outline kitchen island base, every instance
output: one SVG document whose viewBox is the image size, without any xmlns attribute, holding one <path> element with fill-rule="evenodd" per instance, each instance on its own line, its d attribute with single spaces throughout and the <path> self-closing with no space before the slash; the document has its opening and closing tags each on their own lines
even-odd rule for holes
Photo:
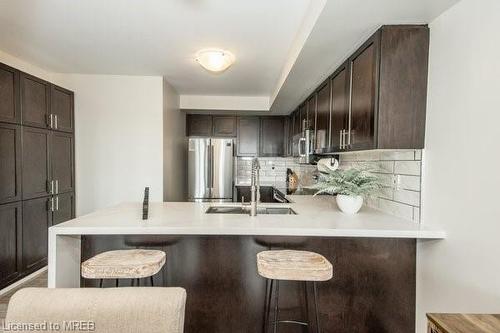
<svg viewBox="0 0 500 333">
<path fill-rule="evenodd" d="M 415 332 L 416 239 L 403 238 L 252 236 L 203 236 L 131 235 L 83 235 L 81 239 L 81 260 L 85 260 L 103 251 L 141 247 L 161 249 L 167 253 L 167 261 L 163 270 L 155 276 L 155 285 L 176 286 L 186 288 L 187 294 L 185 333 L 206 332 L 262 332 L 264 314 L 266 280 L 257 274 L 256 253 L 270 249 L 293 249 L 317 252 L 326 257 L 333 264 L 334 276 L 330 281 L 318 283 L 321 331 L 342 333 L 363 332 Z M 291 318 L 302 320 L 307 318 L 303 282 L 284 281 L 280 285 L 280 318 Z M 289 333 L 304 332 L 308 329 L 293 325 L 281 324 L 280 331 Z M 83 287 L 97 287 L 93 280 L 80 280 Z M 314 331 L 313 308 L 309 306 L 311 327 Z"/>
</svg>

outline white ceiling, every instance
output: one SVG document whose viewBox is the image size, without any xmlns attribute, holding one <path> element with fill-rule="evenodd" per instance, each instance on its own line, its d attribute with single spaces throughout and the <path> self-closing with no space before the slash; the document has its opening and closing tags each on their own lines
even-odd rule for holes
<svg viewBox="0 0 500 333">
<path fill-rule="evenodd" d="M 141 75 L 164 75 L 182 96 L 180 101 L 187 101 L 198 109 L 210 109 L 210 105 L 229 105 L 238 110 L 237 96 L 244 96 L 244 109 L 266 111 L 272 103 L 272 111 L 276 113 L 288 113 L 358 44 L 381 24 L 396 23 L 427 23 L 458 0 L 195 0 L 9 0 L 0 0 L 0 49 L 51 71 L 67 73 Z M 201 48 L 218 47 L 234 52 L 236 63 L 223 74 L 212 74 L 202 69 L 194 60 L 195 53 Z"/>
<path fill-rule="evenodd" d="M 269 96 L 276 85 L 290 48 L 299 30 L 313 0 L 141 0 L 0 0 L 0 49 L 51 70 L 72 73 L 101 74 L 164 75 L 180 94 Z M 202 69 L 193 59 L 198 49 L 218 47 L 231 51 L 236 57 L 236 63 L 223 74 L 212 74 Z"/>
<path fill-rule="evenodd" d="M 365 40 L 383 24 L 411 24 L 428 23 L 460 0 L 328 0 L 328 1 L 303 47 L 301 52 L 282 85 L 277 87 L 271 99 L 271 112 L 287 114 L 295 108 L 351 54 Z"/>
</svg>

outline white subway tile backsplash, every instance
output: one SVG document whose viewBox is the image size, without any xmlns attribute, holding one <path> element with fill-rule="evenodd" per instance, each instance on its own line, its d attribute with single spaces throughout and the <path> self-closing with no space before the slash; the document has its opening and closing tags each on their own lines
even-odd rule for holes
<svg viewBox="0 0 500 333">
<path fill-rule="evenodd" d="M 420 186 L 421 182 L 422 154 L 422 150 L 403 150 L 401 151 L 391 150 L 389 151 L 380 151 L 360 152 L 344 154 L 340 155 L 340 167 L 345 168 L 365 166 L 378 171 L 374 173 L 379 177 L 381 183 L 385 186 L 377 196 L 366 199 L 366 205 L 378 209 L 387 213 L 420 223 Z"/>
<path fill-rule="evenodd" d="M 396 161 L 407 160 L 414 160 L 415 155 L 413 151 L 381 151 L 379 157 L 380 155 L 380 160 L 392 160 Z"/>
<path fill-rule="evenodd" d="M 421 179 L 420 176 L 411 176 L 401 175 L 400 178 L 400 183 L 399 185 L 401 189 L 405 189 L 409 190 L 420 191 L 420 183 Z"/>
<path fill-rule="evenodd" d="M 281 158 L 263 157 L 258 159 L 261 165 L 260 180 L 262 185 L 271 185 L 279 187 L 286 187 L 286 173 L 288 168 L 295 172 L 299 177 L 299 183 L 303 185 L 308 185 L 314 181 L 312 177 L 317 171 L 316 166 L 312 165 L 303 165 L 297 164 L 293 158 Z M 236 182 L 239 184 L 250 184 L 251 172 L 251 160 L 246 159 L 239 157 L 236 161 Z"/>
<path fill-rule="evenodd" d="M 412 206 L 399 203 L 393 201 L 380 198 L 379 199 L 379 209 L 392 215 L 393 215 L 409 220 L 413 220 L 413 208 Z"/>
<path fill-rule="evenodd" d="M 421 161 L 395 161 L 394 172 L 394 173 L 404 175 L 418 175 L 419 177 L 421 170 Z"/>
<path fill-rule="evenodd" d="M 420 192 L 416 191 L 402 190 L 395 190 L 394 193 L 393 200 L 401 203 L 408 204 L 410 205 L 419 207 L 420 205 Z"/>
<path fill-rule="evenodd" d="M 420 210 L 422 210 L 418 207 L 413 207 L 413 221 L 418 223 L 419 221 L 420 223 Z"/>
</svg>

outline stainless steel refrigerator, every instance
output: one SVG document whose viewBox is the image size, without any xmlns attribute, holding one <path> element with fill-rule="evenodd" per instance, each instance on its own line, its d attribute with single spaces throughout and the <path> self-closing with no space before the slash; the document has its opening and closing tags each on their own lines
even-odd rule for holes
<svg viewBox="0 0 500 333">
<path fill-rule="evenodd" d="M 233 143 L 233 139 L 205 138 L 189 138 L 188 151 L 188 197 L 190 201 L 232 201 L 233 195 L 233 168 L 234 164 Z"/>
</svg>

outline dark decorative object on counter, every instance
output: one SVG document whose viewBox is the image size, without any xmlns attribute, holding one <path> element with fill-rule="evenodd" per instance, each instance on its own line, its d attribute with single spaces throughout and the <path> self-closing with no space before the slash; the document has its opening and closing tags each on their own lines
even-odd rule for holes
<svg viewBox="0 0 500 333">
<path fill-rule="evenodd" d="M 287 168 L 287 176 L 286 180 L 287 188 L 287 194 L 289 195 L 295 193 L 298 187 L 298 177 L 296 173 L 289 168 Z"/>
<path fill-rule="evenodd" d="M 142 219 L 145 220 L 149 219 L 148 218 L 149 198 L 149 187 L 145 187 L 144 193 L 143 208 L 143 215 Z"/>
</svg>

